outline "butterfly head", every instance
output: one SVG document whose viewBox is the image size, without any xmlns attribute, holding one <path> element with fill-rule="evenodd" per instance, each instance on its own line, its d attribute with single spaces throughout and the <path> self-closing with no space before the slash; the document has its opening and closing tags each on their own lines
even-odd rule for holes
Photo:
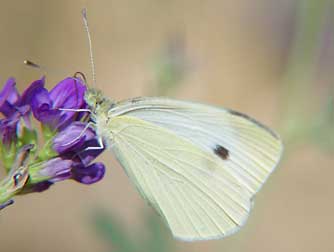
<svg viewBox="0 0 334 252">
<path fill-rule="evenodd" d="M 89 88 L 85 93 L 85 100 L 91 110 L 94 114 L 99 113 L 103 113 L 108 111 L 114 104 L 114 102 L 103 95 L 101 91 L 95 89 Z"/>
</svg>

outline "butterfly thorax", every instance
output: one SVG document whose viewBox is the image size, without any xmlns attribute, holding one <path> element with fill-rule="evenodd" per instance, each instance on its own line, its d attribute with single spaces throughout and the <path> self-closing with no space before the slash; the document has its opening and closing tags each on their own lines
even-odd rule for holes
<svg viewBox="0 0 334 252">
<path fill-rule="evenodd" d="M 94 89 L 88 89 L 85 93 L 85 100 L 91 112 L 90 117 L 91 121 L 94 123 L 96 132 L 98 136 L 103 138 L 107 141 L 104 143 L 108 145 L 111 143 L 111 139 L 109 136 L 108 123 L 109 119 L 108 112 L 111 108 L 115 106 L 115 102 L 102 95 L 101 91 Z"/>
<path fill-rule="evenodd" d="M 89 107 L 92 113 L 91 112 L 91 117 L 93 121 L 96 121 L 96 117 L 99 116 L 107 115 L 109 110 L 115 105 L 115 102 L 108 98 L 104 96 L 100 90 L 93 89 L 89 88 L 85 93 L 85 100 Z"/>
</svg>

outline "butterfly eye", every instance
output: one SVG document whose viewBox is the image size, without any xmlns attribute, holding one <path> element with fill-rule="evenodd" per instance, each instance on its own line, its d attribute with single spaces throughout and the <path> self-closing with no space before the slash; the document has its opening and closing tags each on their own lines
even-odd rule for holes
<svg viewBox="0 0 334 252">
<path fill-rule="evenodd" d="M 99 106 L 103 104 L 104 103 L 104 99 L 97 99 L 96 104 L 96 105 L 100 105 Z"/>
</svg>

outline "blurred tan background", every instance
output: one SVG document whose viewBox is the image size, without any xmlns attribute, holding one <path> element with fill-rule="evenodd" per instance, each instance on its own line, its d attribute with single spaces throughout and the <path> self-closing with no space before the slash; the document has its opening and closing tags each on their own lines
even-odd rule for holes
<svg viewBox="0 0 334 252">
<path fill-rule="evenodd" d="M 80 70 L 90 78 L 89 56 L 86 35 L 83 28 L 80 12 L 83 7 L 88 7 L 88 16 L 93 39 L 98 88 L 102 89 L 106 95 L 116 100 L 143 95 L 164 95 L 203 102 L 236 109 L 252 116 L 278 131 L 287 145 L 281 164 L 257 196 L 254 209 L 245 227 L 235 235 L 219 241 L 185 243 L 174 240 L 166 228 L 160 224 L 157 233 L 161 229 L 164 247 L 150 251 L 322 251 L 334 251 L 333 232 L 334 214 L 334 156 L 334 116 L 332 103 L 334 80 L 334 9 L 331 1 L 291 0 L 276 1 L 272 0 L 235 1 L 221 0 L 200 1 L 196 0 L 162 1 L 145 0 L 57 1 L 1 1 L 0 12 L 0 80 L 2 84 L 10 76 L 15 77 L 21 90 L 44 73 L 27 67 L 22 63 L 26 57 L 48 67 L 47 84 L 50 88 L 60 80 Z M 101 158 L 108 167 L 105 180 L 89 187 L 70 181 L 60 183 L 43 193 L 17 197 L 15 205 L 1 212 L 0 219 L 0 252 L 91 251 L 134 251 L 127 248 L 118 248 L 99 227 L 94 217 L 100 211 L 114 220 L 134 242 L 137 251 L 144 251 L 140 244 L 148 229 L 147 218 L 155 218 L 155 214 L 143 201 L 110 153 L 105 152 Z"/>
</svg>

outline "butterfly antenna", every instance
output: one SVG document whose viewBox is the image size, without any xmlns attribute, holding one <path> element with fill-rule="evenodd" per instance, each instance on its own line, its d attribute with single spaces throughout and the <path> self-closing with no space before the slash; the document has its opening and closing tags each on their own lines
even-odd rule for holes
<svg viewBox="0 0 334 252">
<path fill-rule="evenodd" d="M 82 14 L 84 25 L 86 32 L 89 46 L 90 60 L 93 83 L 93 86 L 97 87 L 96 86 L 96 80 L 95 67 L 93 53 L 92 46 L 92 42 L 90 33 L 89 29 L 87 15 L 87 11 L 85 7 L 82 11 Z"/>
</svg>

